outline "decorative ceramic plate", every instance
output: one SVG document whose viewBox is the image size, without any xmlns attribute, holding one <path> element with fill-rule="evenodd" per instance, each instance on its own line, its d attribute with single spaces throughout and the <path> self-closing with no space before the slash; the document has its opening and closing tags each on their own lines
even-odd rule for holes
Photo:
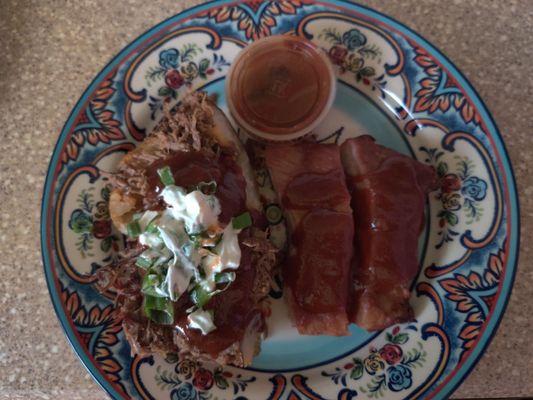
<svg viewBox="0 0 533 400">
<path fill-rule="evenodd" d="M 181 13 L 151 29 L 119 53 L 93 81 L 74 108 L 61 133 L 49 167 L 42 206 L 42 248 L 46 277 L 55 309 L 70 342 L 93 377 L 113 398 L 184 399 L 262 399 L 445 398 L 460 384 L 486 348 L 503 314 L 515 275 L 519 236 L 518 202 L 512 171 L 501 137 L 487 109 L 470 84 L 442 53 L 410 29 L 375 11 L 344 1 L 281 0 L 244 2 L 222 1 L 208 3 Z M 411 300 L 417 319 L 412 323 L 394 326 L 381 332 L 369 333 L 352 325 L 351 336 L 341 338 L 298 336 L 287 320 L 281 289 L 271 291 L 270 335 L 250 368 L 217 367 L 157 356 L 132 358 L 111 300 L 95 291 L 93 272 L 109 261 L 122 238 L 112 230 L 106 204 L 110 191 L 99 171 L 110 171 L 124 153 L 139 144 L 160 118 L 162 101 L 170 96 L 176 103 L 188 86 L 219 94 L 219 105 L 224 109 L 224 78 L 237 53 L 249 42 L 273 34 L 295 34 L 311 39 L 329 55 L 338 75 L 338 92 L 331 115 L 315 130 L 322 141 L 339 143 L 349 137 L 369 133 L 383 144 L 436 167 L 443 186 L 429 198 L 427 227 L 420 241 L 421 271 L 413 287 Z M 282 222 L 281 209 L 271 203 L 266 211 L 272 227 Z M 267 177 L 259 184 L 268 189 Z"/>
</svg>

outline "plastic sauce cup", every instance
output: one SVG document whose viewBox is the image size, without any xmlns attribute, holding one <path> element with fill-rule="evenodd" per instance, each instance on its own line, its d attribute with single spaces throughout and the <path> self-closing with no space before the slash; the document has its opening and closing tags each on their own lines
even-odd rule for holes
<svg viewBox="0 0 533 400">
<path fill-rule="evenodd" d="M 326 55 L 310 41 L 296 36 L 278 35 L 261 39 L 249 45 L 238 54 L 229 71 L 226 81 L 226 93 L 229 110 L 240 127 L 253 137 L 270 141 L 284 141 L 298 139 L 308 134 L 324 119 L 331 107 L 336 94 L 336 80 L 332 65 Z"/>
</svg>

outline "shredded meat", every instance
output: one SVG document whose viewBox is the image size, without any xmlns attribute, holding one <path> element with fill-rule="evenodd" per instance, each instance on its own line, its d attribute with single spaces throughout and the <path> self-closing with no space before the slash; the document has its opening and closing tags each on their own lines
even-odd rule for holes
<svg viewBox="0 0 533 400">
<path fill-rule="evenodd" d="M 211 136 L 203 134 L 214 126 L 213 102 L 205 92 L 193 92 L 186 95 L 178 107 L 171 109 L 170 102 L 166 101 L 163 105 L 164 117 L 161 121 L 147 137 L 141 146 L 127 154 L 121 162 L 116 173 L 105 173 L 115 188 L 122 190 L 126 193 L 141 196 L 145 196 L 149 187 L 145 171 L 154 162 L 175 152 L 192 151 L 210 151 L 216 156 L 219 151 L 218 145 Z"/>
<path fill-rule="evenodd" d="M 99 269 L 96 273 L 97 279 L 96 286 L 101 291 L 112 290 L 115 294 L 115 306 L 119 313 L 126 338 L 130 344 L 132 355 L 179 353 L 183 356 L 199 360 L 213 360 L 210 356 L 195 347 L 190 346 L 186 339 L 174 333 L 173 327 L 168 325 L 159 325 L 152 322 L 144 314 L 142 310 L 142 301 L 141 284 L 144 273 L 135 264 L 136 257 L 145 249 L 143 246 L 135 245 L 120 254 L 118 261 Z M 252 250 L 252 260 L 256 273 L 253 284 L 254 299 L 258 304 L 267 296 L 271 286 L 271 276 L 276 263 L 276 249 L 270 242 L 266 234 L 258 229 L 254 229 L 253 235 L 244 240 L 243 244 Z M 239 342 L 234 343 L 219 354 L 215 361 L 221 364 L 231 364 L 242 367 L 249 364 L 252 356 L 258 353 L 260 348 L 261 336 L 265 329 L 264 322 L 253 320 L 248 329 L 246 340 L 250 342 L 249 346 L 251 350 L 245 351 L 243 343 Z"/>
<path fill-rule="evenodd" d="M 177 317 L 182 317 L 191 304 L 188 296 L 183 296 L 174 304 L 176 325 L 159 325 L 151 321 L 143 312 L 141 285 L 145 272 L 135 265 L 136 258 L 145 248 L 133 242 L 128 243 L 130 247 L 120 255 L 118 261 L 97 271 L 97 286 L 100 290 L 115 294 L 115 304 L 121 318 L 125 335 L 131 346 L 132 355 L 156 353 L 178 353 L 193 359 L 202 359 L 240 366 L 247 366 L 259 350 L 261 339 L 266 329 L 263 301 L 271 287 L 271 276 L 277 261 L 276 248 L 268 241 L 268 233 L 259 229 L 261 217 L 254 214 L 254 226 L 240 244 L 247 247 L 255 274 L 249 286 L 254 293 L 248 297 L 253 316 L 245 327 L 242 338 L 230 339 L 228 346 L 224 343 L 217 355 L 207 353 L 202 339 L 196 347 L 187 338 L 177 333 Z M 153 178 L 149 176 L 162 160 L 180 157 L 184 154 L 201 156 L 213 161 L 213 165 L 223 166 L 231 160 L 234 164 L 239 156 L 247 159 L 246 154 L 238 154 L 238 150 L 231 141 L 223 142 L 224 136 L 213 134 L 221 130 L 220 115 L 216 116 L 214 103 L 204 92 L 187 94 L 177 108 L 171 110 L 169 102 L 164 104 L 164 118 L 137 148 L 126 154 L 119 164 L 117 172 L 112 174 L 106 173 L 113 186 L 110 198 L 110 214 L 114 224 L 122 231 L 135 212 L 148 209 L 158 209 L 159 196 L 153 196 Z M 219 187 L 226 212 L 230 209 L 231 215 L 236 215 L 230 206 L 230 200 L 241 208 L 236 190 L 222 190 L 226 188 L 242 188 L 242 196 L 250 196 L 244 189 L 245 184 L 240 167 L 232 169 L 225 166 L 224 180 Z M 183 171 L 191 180 L 190 169 L 201 175 L 204 165 L 199 168 L 194 162 L 187 162 Z M 223 128 L 232 129 L 227 120 Z M 254 213 L 260 214 L 260 205 Z"/>
<path fill-rule="evenodd" d="M 249 253 L 250 261 L 254 271 L 254 277 L 249 286 L 250 297 L 243 297 L 254 306 L 246 312 L 254 315 L 243 328 L 242 336 L 230 334 L 234 341 L 228 343 L 215 355 L 209 350 L 210 346 L 205 342 L 219 335 L 226 335 L 226 333 L 221 333 L 217 330 L 226 328 L 220 327 L 213 332 L 214 337 L 207 337 L 199 342 L 192 338 L 182 334 L 176 334 L 173 341 L 178 347 L 182 355 L 189 358 L 205 360 L 214 360 L 221 364 L 231 364 L 236 366 L 243 367 L 250 364 L 254 355 L 259 352 L 262 337 L 266 332 L 266 324 L 264 320 L 264 306 L 263 302 L 271 289 L 273 269 L 276 265 L 276 251 L 274 247 L 269 241 L 265 232 L 255 228 L 251 228 L 248 236 L 241 240 L 241 245 L 247 248 L 243 253 Z M 220 294 L 220 296 L 235 296 L 231 286 L 228 291 Z M 248 274 L 243 270 L 237 270 L 237 280 L 232 284 L 243 285 L 237 283 L 240 274 Z M 245 314 L 240 314 L 235 321 L 245 318 Z M 219 311 L 214 311 L 216 316 Z M 218 342 L 222 338 L 214 340 Z M 246 267 L 241 265 L 241 269 Z M 219 308 L 220 312 L 225 312 Z M 233 311 L 237 310 L 232 307 Z"/>
<path fill-rule="evenodd" d="M 177 110 L 171 110 L 169 102 L 165 102 L 163 108 L 164 118 L 158 127 L 150 135 L 158 137 L 166 142 L 166 146 L 167 151 L 181 151 L 191 149 L 198 151 L 202 148 L 208 147 L 211 143 L 204 143 L 208 138 L 200 133 L 214 127 L 212 103 L 205 92 L 196 92 L 186 95 Z"/>
<path fill-rule="evenodd" d="M 252 249 L 252 264 L 255 265 L 256 275 L 254 282 L 254 295 L 257 302 L 265 297 L 266 297 L 272 286 L 272 281 L 273 269 L 277 262 L 277 257 L 278 251 L 273 245 L 267 237 L 267 233 L 256 229 L 253 236 L 244 240 L 242 243 Z"/>
<path fill-rule="evenodd" d="M 115 307 L 120 317 L 126 338 L 130 344 L 132 355 L 138 354 L 143 355 L 153 353 L 166 353 L 178 351 L 173 342 L 173 330 L 171 326 L 153 324 L 142 312 L 142 302 L 143 298 L 141 293 L 142 271 L 135 264 L 136 257 L 144 250 L 144 246 L 135 246 L 127 249 L 119 255 L 119 260 L 96 271 L 96 286 L 101 292 L 109 290 L 115 293 Z"/>
</svg>

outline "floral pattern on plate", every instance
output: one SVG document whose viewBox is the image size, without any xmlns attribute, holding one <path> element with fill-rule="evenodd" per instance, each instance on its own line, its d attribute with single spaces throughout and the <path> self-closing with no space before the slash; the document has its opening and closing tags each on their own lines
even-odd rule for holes
<svg viewBox="0 0 533 400">
<path fill-rule="evenodd" d="M 363 359 L 354 357 L 351 362 L 345 364 L 342 368 L 336 367 L 333 372 L 322 371 L 322 375 L 331 378 L 334 383 L 348 386 L 348 379 L 358 381 L 366 374 L 372 377 L 365 387 L 359 385 L 359 390 L 372 398 L 383 397 L 387 390 L 398 392 L 408 389 L 412 386 L 413 369 L 424 366 L 427 354 L 421 341 L 417 341 L 415 346 L 408 349 L 402 348 L 409 340 L 409 332 L 400 332 L 400 327 L 395 327 L 392 331 L 386 333 L 386 343 L 379 349 L 371 346 L 369 355 Z"/>
<path fill-rule="evenodd" d="M 42 222 L 42 247 L 46 277 L 57 314 L 76 352 L 98 382 L 115 398 L 217 399 L 228 398 L 306 399 L 413 398 L 429 395 L 444 399 L 458 385 L 484 350 L 501 316 L 513 282 L 518 243 L 516 192 L 508 160 L 501 139 L 485 107 L 461 74 L 432 46 L 398 23 L 369 9 L 341 1 L 282 0 L 278 1 L 212 2 L 178 15 L 149 31 L 116 57 L 99 75 L 81 99 L 64 127 L 50 165 L 43 199 Z M 270 336 L 251 368 L 242 369 L 191 362 L 170 356 L 132 357 L 113 306 L 112 293 L 99 294 L 94 285 L 94 272 L 110 260 L 123 243 L 119 234 L 111 230 L 105 205 L 109 183 L 101 171 L 112 171 L 123 154 L 136 146 L 160 119 L 163 100 L 175 105 L 186 90 L 204 89 L 217 94 L 224 110 L 223 80 L 236 54 L 250 41 L 273 34 L 292 34 L 306 37 L 325 51 L 335 66 L 339 82 L 337 99 L 330 115 L 316 131 L 319 141 L 337 143 L 363 133 L 373 134 L 379 142 L 436 167 L 441 181 L 441 189 L 430 196 L 427 212 L 427 224 L 421 240 L 421 270 L 411 298 L 417 320 L 371 334 L 353 326 L 350 338 L 297 337 L 285 313 L 280 276 L 271 295 Z M 264 211 L 273 229 L 284 239 L 283 216 L 273 196 L 267 174 L 259 167 L 256 178 L 268 201 Z"/>
</svg>

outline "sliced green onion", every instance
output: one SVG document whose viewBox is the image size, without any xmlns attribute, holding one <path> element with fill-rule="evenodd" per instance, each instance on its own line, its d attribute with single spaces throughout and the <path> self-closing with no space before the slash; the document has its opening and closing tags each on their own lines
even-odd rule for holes
<svg viewBox="0 0 533 400">
<path fill-rule="evenodd" d="M 193 245 L 195 249 L 199 249 L 201 246 L 201 238 L 199 236 L 195 236 L 192 240 L 193 241 Z"/>
<path fill-rule="evenodd" d="M 140 225 L 139 225 L 138 221 L 131 221 L 127 226 L 127 232 L 128 236 L 134 238 L 138 237 L 141 233 Z"/>
<path fill-rule="evenodd" d="M 203 193 L 207 195 L 211 195 L 215 193 L 217 189 L 217 185 L 216 181 L 211 181 L 209 182 L 200 182 L 197 186 L 197 190 L 199 190 L 203 192 Z"/>
<path fill-rule="evenodd" d="M 138 222 L 140 226 L 142 231 L 146 229 L 151 222 L 155 220 L 154 219 L 158 217 L 159 213 L 156 211 L 148 210 L 147 212 L 146 210 L 138 220 Z"/>
<path fill-rule="evenodd" d="M 144 301 L 143 306 L 145 314 L 154 322 L 160 324 L 168 325 L 174 323 L 174 310 L 172 302 L 167 298 L 144 295 Z"/>
<path fill-rule="evenodd" d="M 222 273 L 217 273 L 215 276 L 215 283 L 219 284 L 220 283 L 229 283 L 234 281 L 236 276 L 235 272 L 220 272 Z"/>
<path fill-rule="evenodd" d="M 157 289 L 161 282 L 161 279 L 159 275 L 150 273 L 143 278 L 141 290 L 143 294 L 155 297 L 166 297 L 161 292 L 163 291 Z"/>
<path fill-rule="evenodd" d="M 142 284 L 142 289 L 143 291 L 151 287 L 156 286 L 160 284 L 160 279 L 158 275 L 156 274 L 146 274 L 143 279 Z"/>
<path fill-rule="evenodd" d="M 249 212 L 244 213 L 232 219 L 232 224 L 234 229 L 243 229 L 248 227 L 252 225 L 252 220 L 251 216 Z"/>
<path fill-rule="evenodd" d="M 153 262 L 151 259 L 146 258 L 139 256 L 136 261 L 136 265 L 141 268 L 145 269 L 149 269 L 152 266 Z"/>
<path fill-rule="evenodd" d="M 157 170 L 157 172 L 159 176 L 161 181 L 165 186 L 174 185 L 175 181 L 171 170 L 169 166 L 166 166 L 162 168 Z"/>
<path fill-rule="evenodd" d="M 162 254 L 161 252 L 155 249 L 151 248 L 149 248 L 139 255 L 139 257 L 150 260 L 153 260 L 161 256 Z"/>
<path fill-rule="evenodd" d="M 171 255 L 170 257 L 164 256 L 162 256 L 157 259 L 152 267 L 155 268 L 162 266 L 169 264 L 167 263 L 172 259 Z"/>
<path fill-rule="evenodd" d="M 158 297 L 147 295 L 148 296 L 144 296 L 144 306 L 145 308 L 157 310 L 162 311 L 167 309 L 170 302 L 167 298 Z"/>
<path fill-rule="evenodd" d="M 160 289 L 158 292 L 158 288 L 153 286 L 151 287 L 147 287 L 147 288 L 142 290 L 142 293 L 146 296 L 150 296 L 159 298 L 163 298 L 168 299 L 168 296 L 164 295 Z"/>
<path fill-rule="evenodd" d="M 156 220 L 155 222 L 154 220 L 150 222 L 146 228 L 145 232 L 152 233 L 150 234 L 155 234 L 159 232 L 158 230 Z"/>
<path fill-rule="evenodd" d="M 201 247 L 201 243 L 200 243 L 203 238 L 201 234 L 195 233 L 197 234 L 188 234 L 190 241 L 191 241 L 194 248 L 198 249 Z"/>
<path fill-rule="evenodd" d="M 212 294 L 205 290 L 202 286 L 198 285 L 197 284 L 190 294 L 191 299 L 195 305 L 199 308 L 201 308 L 206 304 L 208 303 L 212 295 Z"/>
</svg>

